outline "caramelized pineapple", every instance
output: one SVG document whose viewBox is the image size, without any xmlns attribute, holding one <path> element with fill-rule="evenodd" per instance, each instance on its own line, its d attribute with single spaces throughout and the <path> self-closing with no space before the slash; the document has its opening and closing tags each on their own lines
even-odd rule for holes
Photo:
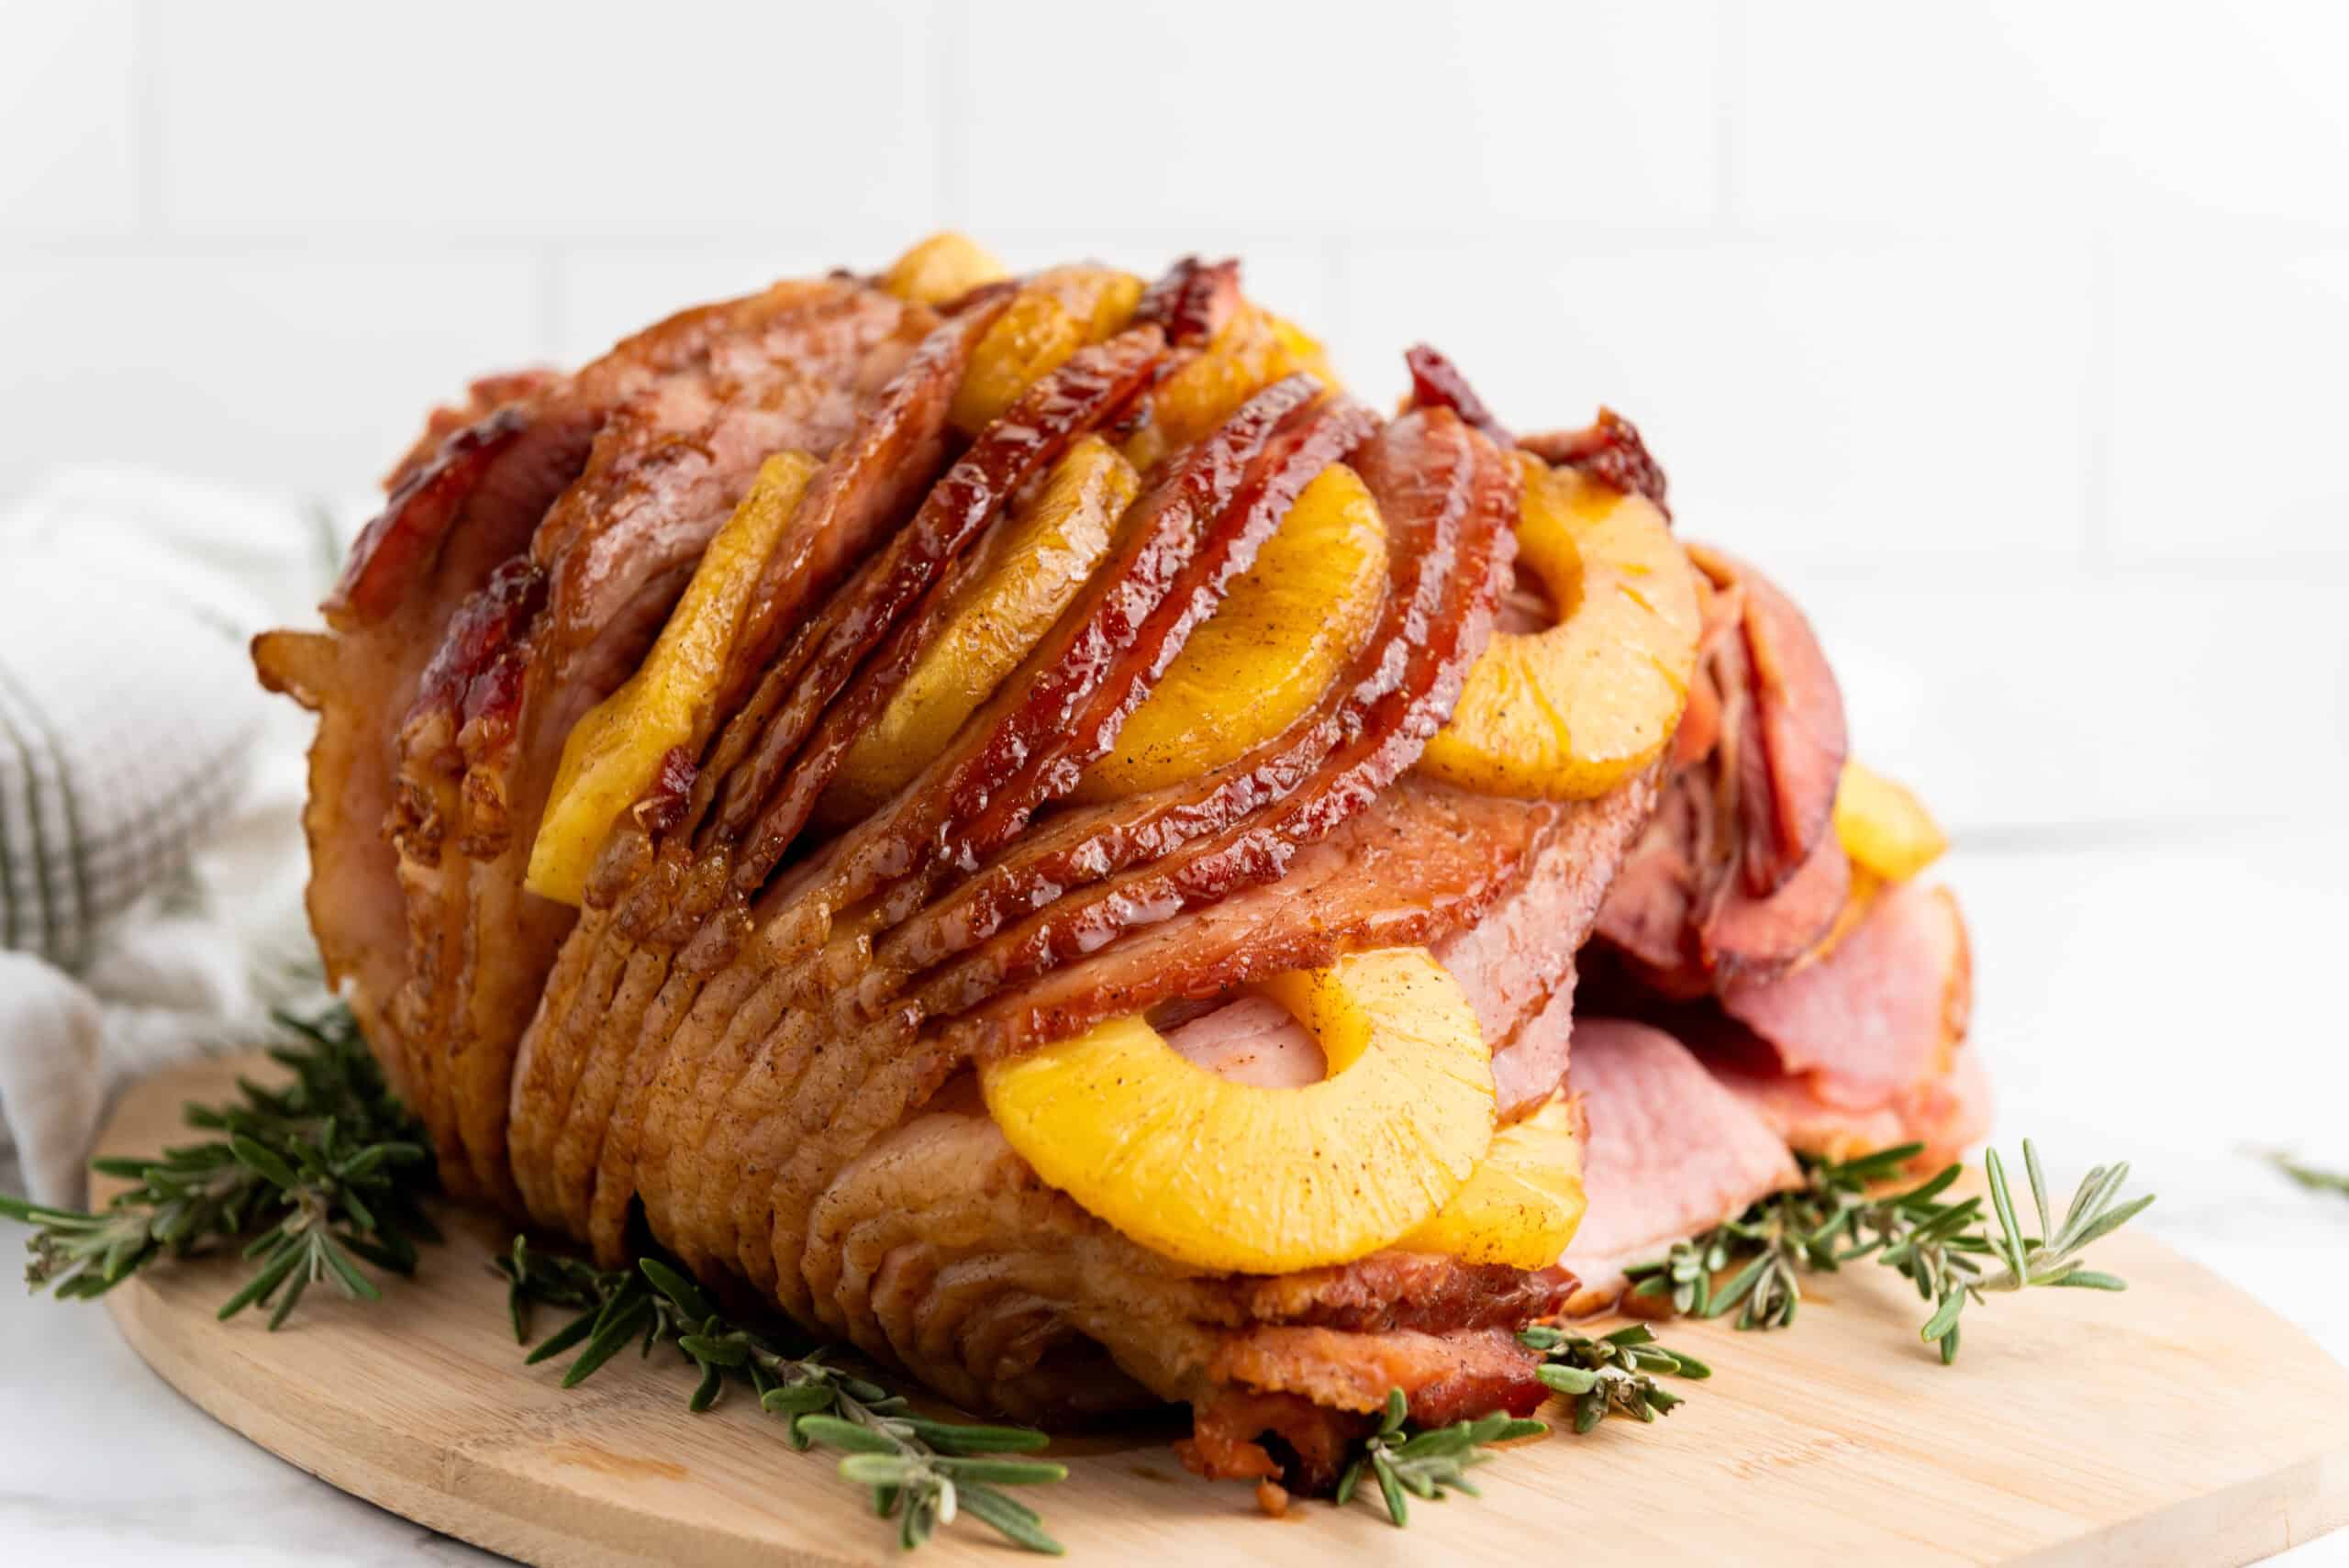
<svg viewBox="0 0 2349 1568">
<path fill-rule="evenodd" d="M 796 508 L 818 464 L 807 454 L 789 450 L 768 459 L 737 509 L 713 539 L 652 650 L 635 674 L 580 719 L 568 737 L 527 871 L 526 887 L 543 897 L 575 905 L 582 899 L 588 873 L 616 818 L 645 794 L 668 750 L 692 741 L 709 709 L 740 614 L 771 550 Z"/>
<path fill-rule="evenodd" d="M 945 747 L 963 720 L 985 702 L 1048 630 L 1108 551 L 1117 521 L 1135 497 L 1141 482 L 1132 466 L 1099 437 L 1087 437 L 1063 457 L 1045 486 L 989 539 L 986 556 L 953 595 L 939 631 L 879 718 L 850 749 L 820 807 L 826 819 L 836 823 L 861 817 L 896 792 Z"/>
<path fill-rule="evenodd" d="M 1668 742 L 1681 716 L 1695 663 L 1700 620 L 1691 568 L 1653 504 L 1520 454 L 1522 485 L 1518 558 L 1543 586 L 1559 618 L 1551 628 L 1529 634 L 1497 631 L 1471 673 L 1451 720 L 1431 741 L 1419 766 L 1437 777 L 1493 794 L 1571 799 L 1602 795 L 1653 760 Z"/>
<path fill-rule="evenodd" d="M 1297 327 L 1252 304 L 1242 302 L 1204 349 L 1154 391 L 1150 400 L 1151 420 L 1127 443 L 1127 456 L 1142 471 L 1210 434 L 1256 392 L 1295 373 L 1309 373 L 1332 391 L 1339 386 L 1321 345 Z"/>
<path fill-rule="evenodd" d="M 1855 760 L 1847 760 L 1839 782 L 1833 818 L 1839 843 L 1856 866 L 1888 882 L 1905 881 L 1921 872 L 1946 850 L 1948 840 L 1917 795 L 1904 785 L 1874 772 Z"/>
<path fill-rule="evenodd" d="M 1083 347 L 1112 336 L 1130 320 L 1145 289 L 1142 281 L 1130 273 L 1097 265 L 1083 264 L 1049 269 L 1027 282 L 977 344 L 952 405 L 951 418 L 963 433 L 974 436 L 1007 410 L 1032 384 L 1055 369 Z"/>
<path fill-rule="evenodd" d="M 1453 1199 L 1434 1218 L 1396 1243 L 1405 1250 L 1446 1253 L 1474 1263 L 1497 1263 L 1530 1271 L 1554 1266 L 1577 1230 L 1587 1205 L 1582 1182 L 1583 1140 L 1580 1116 L 1573 1101 L 1561 1094 L 1528 1118 L 1496 1132 L 1485 1159 Z"/>
<path fill-rule="evenodd" d="M 880 285 L 885 292 L 914 304 L 935 306 L 951 302 L 981 286 L 1009 275 L 1002 261 L 984 247 L 960 232 L 949 231 L 934 235 L 905 251 L 884 273 Z"/>
<path fill-rule="evenodd" d="M 1424 949 L 1399 949 L 1351 955 L 1330 968 L 1282 975 L 1267 987 L 1319 1040 L 1330 1068 L 1323 1082 L 1298 1088 L 1259 1088 L 1223 1079 L 1184 1060 L 1139 1016 L 1114 1020 L 1076 1038 L 983 1069 L 981 1083 L 989 1109 L 1010 1143 L 1050 1184 L 1148 1249 L 1203 1268 L 1269 1273 L 1342 1262 L 1377 1250 L 1428 1221 L 1461 1189 L 1493 1140 L 1494 1099 L 1489 1059 L 1464 992 Z"/>
<path fill-rule="evenodd" d="M 1211 617 L 1194 630 L 1174 664 L 1121 728 L 1115 748 L 1089 767 L 1074 795 L 1080 800 L 1106 800 L 1175 783 L 1230 762 L 1282 732 L 1314 704 L 1368 631 L 1380 608 L 1386 572 L 1386 534 L 1375 500 L 1353 469 L 1336 463 L 1308 484 L 1249 570 L 1235 581 Z"/>
</svg>

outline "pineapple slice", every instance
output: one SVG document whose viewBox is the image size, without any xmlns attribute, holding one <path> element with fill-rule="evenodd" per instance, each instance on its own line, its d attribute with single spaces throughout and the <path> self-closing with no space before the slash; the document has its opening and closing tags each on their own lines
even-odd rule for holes
<svg viewBox="0 0 2349 1568">
<path fill-rule="evenodd" d="M 1197 777 L 1278 735 L 1313 706 L 1367 633 L 1380 610 L 1386 573 L 1386 531 L 1375 498 L 1353 469 L 1335 463 L 1308 484 L 1248 571 L 1234 582 L 1212 617 L 1192 633 L 1175 662 L 1120 728 L 1115 747 L 1088 768 L 1073 796 L 1080 801 L 1108 800 Z"/>
<path fill-rule="evenodd" d="M 1450 722 L 1431 740 L 1419 766 L 1445 781 L 1490 793 L 1532 797 L 1577 798 L 1602 795 L 1655 759 L 1675 733 L 1695 666 L 1700 618 L 1691 568 L 1653 504 L 1520 453 L 1520 562 L 1541 581 L 1560 617 L 1547 631 L 1527 634 L 1497 631 L 1471 673 Z"/>
<path fill-rule="evenodd" d="M 575 906 L 582 901 L 589 871 L 618 817 L 643 795 L 670 749 L 691 742 L 707 716 L 740 615 L 775 542 L 796 511 L 818 463 L 806 452 L 787 451 L 766 459 L 743 501 L 712 540 L 652 650 L 635 674 L 581 718 L 569 734 L 528 866 L 526 887 L 541 896 Z"/>
<path fill-rule="evenodd" d="M 1150 399 L 1151 419 L 1128 441 L 1127 455 L 1142 472 L 1213 432 L 1255 393 L 1293 373 L 1308 372 L 1333 392 L 1339 385 L 1321 344 L 1288 321 L 1243 301 L 1205 348 L 1156 389 Z"/>
<path fill-rule="evenodd" d="M 1136 496 L 1141 483 L 1134 468 L 1100 437 L 1086 437 L 1063 458 L 1036 498 L 1007 520 L 986 559 L 952 595 L 939 630 L 879 718 L 849 750 L 820 808 L 825 820 L 838 824 L 863 817 L 891 796 L 944 749 L 963 719 L 981 706 L 1057 619 L 1109 549 L 1118 520 Z"/>
<path fill-rule="evenodd" d="M 1266 986 L 1319 1041 L 1330 1068 L 1327 1079 L 1302 1088 L 1258 1088 L 1220 1078 L 1183 1059 L 1139 1016 L 1115 1019 L 1076 1038 L 982 1068 L 982 1092 L 1007 1140 L 1052 1185 L 1143 1247 L 1200 1268 L 1268 1273 L 1343 1262 L 1386 1246 L 1434 1217 L 1468 1179 L 1493 1139 L 1494 1105 L 1490 1061 L 1464 993 L 1424 949 L 1395 949 L 1351 955 L 1330 968 L 1282 974 Z"/>
<path fill-rule="evenodd" d="M 880 285 L 885 292 L 910 303 L 934 306 L 958 299 L 976 288 L 1009 275 L 1002 261 L 986 249 L 960 232 L 945 231 L 923 240 L 902 254 L 884 273 Z"/>
<path fill-rule="evenodd" d="M 1587 1206 L 1582 1180 L 1584 1139 L 1576 1103 L 1561 1094 L 1528 1118 L 1497 1131 L 1484 1161 L 1443 1210 L 1396 1244 L 1402 1249 L 1449 1254 L 1473 1263 L 1497 1263 L 1529 1271 L 1554 1266 L 1578 1229 Z"/>
<path fill-rule="evenodd" d="M 1888 882 L 1902 882 L 1920 873 L 1947 849 L 1948 840 L 1917 795 L 1907 787 L 1871 770 L 1855 760 L 1847 760 L 1839 783 L 1832 817 L 1841 847 L 1857 866 Z"/>
<path fill-rule="evenodd" d="M 1051 268 L 1029 280 L 977 343 L 951 406 L 952 422 L 965 434 L 974 436 L 1003 414 L 1028 388 L 1088 344 L 1105 340 L 1123 328 L 1140 303 L 1145 285 L 1133 274 L 1099 265 L 1085 264 Z"/>
</svg>

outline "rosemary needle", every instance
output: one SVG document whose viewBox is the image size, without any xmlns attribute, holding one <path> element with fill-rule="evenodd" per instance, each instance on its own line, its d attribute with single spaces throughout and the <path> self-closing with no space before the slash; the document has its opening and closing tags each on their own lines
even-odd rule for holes
<svg viewBox="0 0 2349 1568">
<path fill-rule="evenodd" d="M 2270 1151 L 2264 1156 L 2272 1166 L 2307 1190 L 2349 1197 L 2349 1172 L 2338 1172 L 2313 1165 L 2283 1151 Z"/>
<path fill-rule="evenodd" d="M 562 1384 L 573 1388 L 625 1348 L 671 1344 L 700 1374 L 686 1404 L 696 1413 L 709 1408 L 730 1385 L 747 1386 L 767 1413 L 784 1418 L 791 1445 L 801 1451 L 818 1443 L 844 1452 L 838 1470 L 844 1479 L 869 1489 L 874 1513 L 896 1519 L 901 1547 L 915 1548 L 966 1512 L 1025 1550 L 1058 1556 L 1064 1549 L 1044 1530 L 1040 1514 L 1001 1488 L 1060 1481 L 1068 1472 L 1058 1462 L 1020 1457 L 1044 1448 L 1048 1439 L 1031 1429 L 941 1420 L 911 1414 L 907 1399 L 829 1361 L 823 1349 L 794 1353 L 725 1314 L 680 1270 L 658 1258 L 640 1257 L 632 1270 L 602 1271 L 577 1260 L 534 1250 L 519 1237 L 495 1264 L 508 1282 L 508 1311 L 518 1342 L 529 1341 L 529 1306 L 540 1302 L 573 1310 L 574 1316 L 539 1343 L 526 1361 L 540 1363 L 578 1346 Z"/>
<path fill-rule="evenodd" d="M 1348 1505 L 1367 1474 L 1375 1484 L 1390 1523 L 1399 1528 L 1409 1523 L 1408 1496 L 1436 1502 L 1451 1492 L 1482 1496 L 1464 1473 L 1491 1458 L 1490 1445 L 1546 1434 L 1545 1423 L 1500 1412 L 1433 1429 L 1414 1429 L 1407 1423 L 1407 1399 L 1399 1388 L 1391 1390 L 1376 1429 L 1360 1443 L 1340 1477 L 1333 1502 Z M 1685 1401 L 1654 1383 L 1653 1373 L 1701 1380 L 1711 1375 L 1710 1369 L 1694 1357 L 1668 1351 L 1641 1324 L 1594 1339 L 1542 1323 L 1520 1331 L 1519 1341 L 1543 1358 L 1535 1374 L 1546 1387 L 1573 1400 L 1575 1432 L 1587 1433 L 1612 1413 L 1651 1423 Z"/>
<path fill-rule="evenodd" d="M 438 1184 L 425 1132 L 391 1092 L 346 1008 L 338 1006 L 313 1019 L 276 1016 L 294 1040 L 269 1052 L 294 1078 L 275 1090 L 239 1079 L 238 1101 L 220 1106 L 187 1105 L 183 1117 L 189 1127 L 216 1135 L 150 1158 L 96 1159 L 94 1170 L 130 1184 L 100 1210 L 44 1207 L 0 1194 L 0 1213 L 32 1226 L 27 1283 L 63 1299 L 88 1299 L 105 1294 L 160 1257 L 185 1257 L 243 1243 L 240 1255 L 253 1265 L 246 1281 L 219 1309 L 224 1319 L 255 1306 L 272 1307 L 267 1326 L 281 1327 L 313 1284 L 330 1282 L 349 1296 L 375 1300 L 381 1291 L 354 1259 L 404 1275 L 415 1272 L 418 1244 L 440 1240 L 420 1200 Z"/>
<path fill-rule="evenodd" d="M 295 1041 L 270 1052 L 294 1077 L 278 1090 L 239 1080 L 238 1102 L 184 1108 L 187 1125 L 214 1136 L 148 1158 L 95 1160 L 94 1169 L 129 1184 L 101 1210 L 67 1210 L 0 1195 L 0 1213 L 32 1226 L 28 1283 L 68 1300 L 99 1296 L 160 1257 L 201 1254 L 238 1243 L 253 1268 L 219 1316 L 267 1306 L 273 1329 L 286 1320 L 311 1284 L 328 1280 L 351 1297 L 378 1299 L 380 1289 L 353 1259 L 406 1275 L 417 1267 L 418 1243 L 440 1239 L 421 1202 L 438 1184 L 422 1128 L 391 1093 L 346 1008 L 308 1020 L 279 1016 Z M 683 1272 L 656 1257 L 616 1272 L 534 1250 L 519 1237 L 496 1265 L 508 1282 L 508 1316 L 518 1342 L 528 1343 L 532 1304 L 569 1307 L 574 1315 L 529 1352 L 532 1364 L 574 1350 L 562 1385 L 576 1386 L 625 1348 L 669 1344 L 699 1373 L 687 1407 L 705 1411 L 731 1385 L 746 1385 L 799 1450 L 819 1443 L 843 1452 L 839 1467 L 912 1549 L 966 1512 L 1027 1551 L 1060 1554 L 1039 1513 L 1002 1488 L 1062 1480 L 1063 1465 L 1029 1457 L 1047 1441 L 1035 1430 L 917 1417 L 906 1398 L 829 1361 L 821 1348 L 793 1353 L 721 1312 Z M 2091 1170 L 2058 1219 L 2034 1144 L 2021 1147 L 2037 1235 L 2028 1233 L 1999 1155 L 1986 1153 L 1987 1195 L 1947 1199 L 1958 1165 L 1898 1193 L 1878 1193 L 1921 1149 L 1908 1145 L 1846 1162 L 1806 1161 L 1804 1183 L 1630 1271 L 1636 1295 L 1668 1296 L 1675 1309 L 1705 1318 L 1737 1312 L 1742 1329 L 1786 1327 L 1798 1317 L 1801 1275 L 1869 1259 L 1898 1271 L 1934 1308 L 1920 1335 L 1954 1360 L 1965 1304 L 2032 1285 L 2122 1290 L 2123 1281 L 2086 1268 L 2081 1253 L 2149 1206 L 2151 1195 L 2121 1200 L 2127 1164 Z M 1399 1388 L 1341 1474 L 1336 1501 L 1346 1504 L 1368 1476 L 1394 1525 L 1408 1522 L 1408 1499 L 1478 1493 L 1466 1472 L 1488 1459 L 1490 1445 L 1546 1433 L 1545 1424 L 1500 1413 L 1425 1430 L 1411 1428 Z M 1542 1358 L 1540 1382 L 1573 1402 L 1575 1430 L 1586 1433 L 1612 1413 L 1652 1423 L 1684 1401 L 1654 1381 L 1657 1373 L 1701 1380 L 1710 1368 L 1662 1346 L 1639 1324 L 1595 1339 L 1539 1324 L 1518 1337 Z M 2310 1189 L 2349 1193 L 2349 1178 L 2272 1154 L 2276 1166 Z"/>
<path fill-rule="evenodd" d="M 2122 1226 L 2154 1200 L 2149 1194 L 2122 1201 L 2127 1163 L 2090 1170 L 2059 1220 L 2035 1144 L 2025 1139 L 2021 1150 L 2038 1233 L 2027 1232 L 2002 1159 L 1995 1149 L 1985 1151 L 1986 1195 L 1944 1198 L 1963 1172 L 1954 1162 L 1915 1186 L 1886 1195 L 1877 1190 L 1923 1150 L 1906 1144 L 1847 1162 L 1806 1161 L 1803 1186 L 1759 1201 L 1735 1218 L 1672 1248 L 1664 1258 L 1627 1271 L 1635 1295 L 1668 1297 L 1675 1309 L 1703 1318 L 1738 1312 L 1740 1329 L 1784 1328 L 1795 1322 L 1801 1299 L 1800 1277 L 1866 1259 L 1894 1269 L 1934 1308 L 1920 1333 L 1948 1362 L 1958 1353 L 1963 1309 L 1994 1293 L 2040 1286 L 2122 1290 L 2123 1280 L 2085 1267 L 2084 1250 Z"/>
</svg>

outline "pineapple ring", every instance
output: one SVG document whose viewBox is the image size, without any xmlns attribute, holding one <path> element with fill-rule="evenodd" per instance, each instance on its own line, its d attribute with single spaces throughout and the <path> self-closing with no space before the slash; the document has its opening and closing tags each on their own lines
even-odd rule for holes
<svg viewBox="0 0 2349 1568">
<path fill-rule="evenodd" d="M 1561 1094 L 1527 1118 L 1496 1132 L 1487 1153 L 1465 1184 L 1438 1214 L 1396 1244 L 1399 1249 L 1454 1255 L 1470 1263 L 1497 1263 L 1531 1272 L 1555 1265 L 1578 1229 L 1587 1206 L 1583 1182 L 1584 1140 L 1577 1104 Z"/>
<path fill-rule="evenodd" d="M 1125 451 L 1138 468 L 1147 473 L 1163 459 L 1210 435 L 1256 393 L 1294 373 L 1308 373 L 1333 393 L 1340 387 L 1321 343 L 1290 322 L 1250 302 L 1242 301 L 1201 351 L 1187 360 L 1150 395 L 1150 417 L 1130 439 Z"/>
<path fill-rule="evenodd" d="M 788 450 L 767 459 L 742 501 L 709 544 L 679 601 L 639 671 L 576 722 L 567 739 L 529 858 L 525 886 L 537 895 L 575 906 L 582 902 L 589 872 L 616 819 L 643 795 L 670 749 L 693 742 L 707 717 L 735 627 L 765 562 L 818 468 L 815 458 Z"/>
<path fill-rule="evenodd" d="M 944 305 L 1009 274 L 1000 260 L 967 235 L 946 230 L 919 242 L 899 256 L 883 274 L 880 284 L 884 291 L 908 302 L 927 306 Z"/>
<path fill-rule="evenodd" d="M 1160 1254 L 1205 1269 L 1268 1274 L 1343 1262 L 1378 1250 L 1430 1220 L 1460 1191 L 1492 1142 L 1495 1110 L 1490 1060 L 1464 993 L 1423 948 L 1354 953 L 1329 968 L 1284 973 L 1265 985 L 1319 1040 L 1330 1066 L 1323 1082 L 1298 1088 L 1259 1088 L 1222 1079 L 1183 1058 L 1139 1015 L 1110 1020 L 1078 1037 L 982 1067 L 980 1084 L 990 1112 L 1012 1146 L 1044 1181 L 1133 1240 Z"/>
<path fill-rule="evenodd" d="M 824 821 L 841 823 L 862 817 L 885 801 L 945 749 L 963 721 L 980 707 L 1054 623 L 1108 551 L 1119 518 L 1135 498 L 1141 483 L 1132 466 L 1100 437 L 1086 437 L 1063 457 L 1036 497 L 998 526 L 995 538 L 980 546 L 989 556 L 952 596 L 939 629 L 877 720 L 852 743 L 819 807 Z"/>
<path fill-rule="evenodd" d="M 1088 767 L 1071 797 L 1081 802 L 1107 801 L 1196 779 L 1281 734 L 1317 702 L 1368 633 L 1381 608 L 1387 572 L 1386 531 L 1376 501 L 1353 469 L 1332 463 L 1305 487 L 1249 571 L 1235 580 L 1213 615 L 1192 632 L 1176 660 L 1122 726 L 1112 749 Z"/>
<path fill-rule="evenodd" d="M 1520 452 L 1520 561 L 1542 581 L 1561 617 L 1538 634 L 1496 631 L 1471 673 L 1449 723 L 1431 740 L 1419 766 L 1438 778 L 1484 792 L 1531 797 L 1586 798 L 1602 795 L 1655 760 L 1676 728 L 1696 664 L 1699 614 L 1693 573 L 1659 511 L 1642 496 L 1621 493 Z"/>
<path fill-rule="evenodd" d="M 1832 817 L 1840 846 L 1857 866 L 1888 882 L 1903 882 L 1921 872 L 1947 849 L 1948 840 L 1917 795 L 1907 787 L 1871 770 L 1855 760 L 1847 760 L 1840 780 Z"/>
<path fill-rule="evenodd" d="M 963 434 L 974 437 L 1009 408 L 1030 387 L 1088 344 L 1102 342 L 1124 328 L 1139 305 L 1145 288 L 1140 277 L 1101 265 L 1081 264 L 1047 269 L 1028 281 L 976 343 L 951 405 L 950 418 Z"/>
</svg>

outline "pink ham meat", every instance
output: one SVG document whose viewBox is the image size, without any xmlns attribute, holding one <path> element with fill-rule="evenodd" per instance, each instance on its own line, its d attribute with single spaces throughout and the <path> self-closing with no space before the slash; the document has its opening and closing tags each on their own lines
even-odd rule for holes
<svg viewBox="0 0 2349 1568">
<path fill-rule="evenodd" d="M 1562 1263 L 1581 1284 L 1568 1309 L 1586 1312 L 1609 1305 L 1620 1293 L 1623 1267 L 1660 1254 L 1672 1241 L 1709 1228 L 1763 1196 L 1796 1185 L 1800 1175 L 1783 1139 L 1753 1108 L 1720 1084 L 1674 1036 L 1645 1024 L 1616 1019 L 1583 1019 L 1575 1028 L 1567 1088 L 1580 1098 L 1589 1127 L 1584 1181 L 1589 1207 Z"/>
<path fill-rule="evenodd" d="M 1497 1113 L 1503 1124 L 1520 1118 L 1549 1099 L 1566 1072 L 1576 976 L 1575 952 L 1589 929 L 1620 854 L 1620 844 L 1595 851 L 1589 836 L 1563 830 L 1547 807 L 1489 800 L 1488 809 L 1522 813 L 1536 830 L 1538 847 L 1513 884 L 1478 918 L 1431 942 L 1436 956 L 1464 989 L 1492 1053 Z M 1260 997 L 1242 996 L 1171 1033 L 1170 1043 L 1200 1065 L 1246 1082 L 1285 1086 L 1317 1081 L 1323 1075 L 1322 1053 L 1285 1011 Z"/>
<path fill-rule="evenodd" d="M 1544 950 L 1527 914 L 1551 902 L 1545 891 L 1505 899 L 1482 921 L 1437 946 L 1435 954 L 1462 985 L 1493 1049 L 1497 1106 L 1502 1122 L 1517 1119 L 1549 1098 L 1567 1068 L 1575 975 L 1572 953 L 1554 941 Z M 1169 1044 L 1197 1064 L 1236 1081 L 1268 1087 L 1294 1087 L 1319 1081 L 1327 1073 L 1324 1055 L 1310 1036 L 1278 1004 L 1252 994 L 1234 1000 L 1168 1033 Z"/>
<path fill-rule="evenodd" d="M 1168 1033 L 1169 1045 L 1198 1067 L 1237 1083 L 1265 1088 L 1296 1088 L 1319 1082 L 1327 1075 L 1327 1060 L 1318 1043 L 1278 1003 L 1258 995 L 1240 998 Z"/>
<path fill-rule="evenodd" d="M 1983 1140 L 1990 1130 L 1992 1094 L 1987 1072 L 1978 1051 L 1960 1051 L 1955 1065 L 1943 1076 L 1902 1091 L 1884 1104 L 1858 1111 L 1822 1097 L 1812 1076 L 1788 1073 L 1762 1063 L 1708 1057 L 1705 1063 L 1720 1084 L 1757 1114 L 1796 1151 L 1832 1161 L 1854 1158 L 1875 1151 L 1913 1142 L 1924 1145 L 1910 1165 L 1924 1172 L 1937 1169 Z"/>
<path fill-rule="evenodd" d="M 1965 1031 L 1970 1006 L 1970 962 L 1965 928 L 1954 900 L 1945 889 L 1907 883 L 1883 890 L 1858 925 L 1824 954 L 1772 981 L 1728 984 L 1720 994 L 1721 1008 L 1771 1046 L 1786 1072 L 1805 1077 L 1820 1101 L 1845 1110 L 1872 1110 L 1948 1075 Z"/>
</svg>

